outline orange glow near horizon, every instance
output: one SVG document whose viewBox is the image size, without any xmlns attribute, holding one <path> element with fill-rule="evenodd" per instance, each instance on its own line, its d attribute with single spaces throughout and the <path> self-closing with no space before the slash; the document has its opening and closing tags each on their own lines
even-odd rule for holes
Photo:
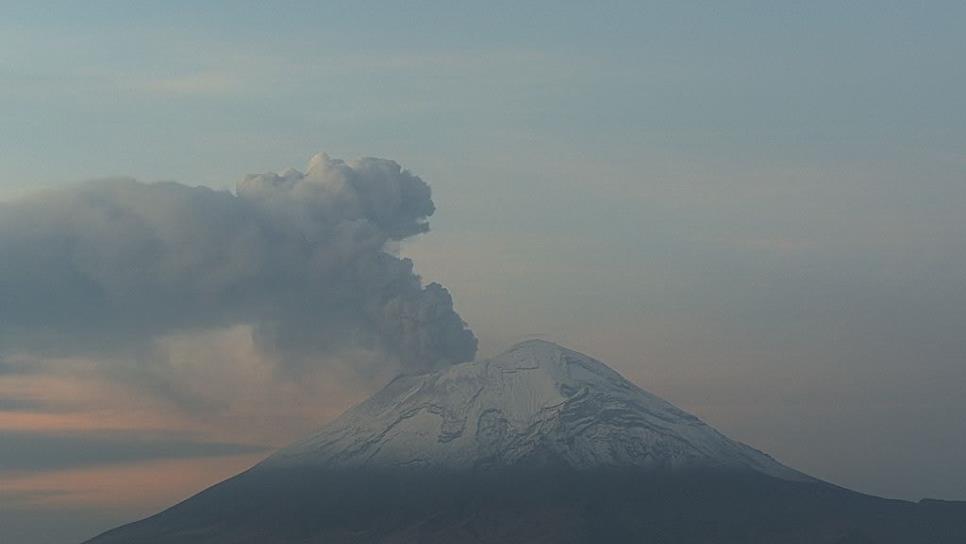
<svg viewBox="0 0 966 544">
<path fill-rule="evenodd" d="M 0 408 L 0 433 L 46 436 L 97 441 L 104 436 L 110 441 L 151 439 L 164 441 L 168 435 L 202 443 L 213 442 L 266 447 L 257 453 L 115 462 L 94 466 L 73 466 L 69 448 L 63 452 L 63 467 L 11 470 L 0 465 L 0 500 L 6 508 L 102 510 L 140 517 L 165 508 L 207 487 L 254 465 L 272 450 L 313 431 L 366 394 L 365 386 L 345 387 L 345 382 L 323 375 L 301 375 L 299 380 L 281 379 L 271 372 L 270 363 L 256 357 L 245 330 L 232 330 L 172 340 L 172 364 L 177 365 L 179 380 L 174 386 L 212 405 L 195 408 L 181 404 L 178 397 L 167 397 L 165 389 L 152 389 L 152 383 L 121 380 L 94 361 L 80 360 L 47 361 L 30 359 L 14 362 L 28 370 L 0 375 L 0 397 L 14 401 Z"/>
<path fill-rule="evenodd" d="M 140 511 L 146 514 L 172 505 L 222 480 L 245 470 L 265 457 L 265 453 L 195 459 L 163 460 L 77 469 L 49 471 L 35 473 L 23 472 L 0 473 L 4 493 L 25 495 L 23 504 L 41 508 L 63 509 L 80 508 L 122 508 Z"/>
</svg>

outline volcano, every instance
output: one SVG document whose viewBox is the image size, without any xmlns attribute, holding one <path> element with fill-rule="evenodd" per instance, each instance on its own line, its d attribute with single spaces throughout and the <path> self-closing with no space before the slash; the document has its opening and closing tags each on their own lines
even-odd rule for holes
<svg viewBox="0 0 966 544">
<path fill-rule="evenodd" d="M 286 447 L 254 467 L 156 515 L 107 532 L 91 540 L 89 544 L 592 543 L 644 542 L 685 544 L 750 543 L 816 544 L 883 543 L 966 543 L 966 503 L 930 500 L 915 503 L 867 496 L 810 477 L 745 444 L 729 439 L 696 417 L 639 388 L 601 362 L 549 342 L 534 340 L 519 344 L 493 359 L 456 365 L 434 373 L 401 376 L 315 434 Z"/>
</svg>

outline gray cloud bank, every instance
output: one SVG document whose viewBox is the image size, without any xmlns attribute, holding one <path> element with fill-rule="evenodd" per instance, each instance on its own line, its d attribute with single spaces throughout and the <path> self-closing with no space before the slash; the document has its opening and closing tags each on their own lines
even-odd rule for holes
<svg viewBox="0 0 966 544">
<path fill-rule="evenodd" d="M 0 204 L 0 354 L 17 350 L 58 356 L 144 349 L 152 340 L 167 334 L 224 327 L 242 323 L 253 325 L 258 347 L 296 364 L 307 364 L 347 349 L 369 349 L 388 354 L 411 373 L 473 359 L 477 340 L 455 311 L 449 292 L 435 282 L 424 287 L 411 262 L 386 252 L 387 244 L 427 231 L 427 219 L 434 211 L 429 185 L 391 160 L 369 158 L 346 162 L 321 154 L 313 158 L 306 173 L 295 171 L 247 176 L 232 193 L 168 182 L 147 184 L 128 179 L 99 180 Z"/>
<path fill-rule="evenodd" d="M 0 441 L 5 445 L 0 451 L 0 469 L 11 471 L 41 471 L 106 465 L 166 459 L 178 459 L 225 456 L 265 452 L 265 446 L 228 442 L 207 442 L 190 433 L 166 432 L 125 432 L 89 431 L 70 433 L 55 433 L 0 431 Z"/>
</svg>

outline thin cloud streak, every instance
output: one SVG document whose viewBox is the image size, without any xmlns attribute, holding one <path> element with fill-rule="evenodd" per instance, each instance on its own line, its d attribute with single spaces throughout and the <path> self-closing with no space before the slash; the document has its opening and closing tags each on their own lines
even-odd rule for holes
<svg viewBox="0 0 966 544">
<path fill-rule="evenodd" d="M 269 448 L 249 444 L 205 441 L 199 436 L 181 432 L 151 433 L 142 431 L 106 432 L 76 431 L 64 433 L 48 433 L 33 431 L 8 432 L 0 431 L 0 441 L 6 445 L 0 452 L 0 470 L 17 472 L 38 471 L 108 465 L 164 459 L 172 460 L 263 453 Z"/>
</svg>

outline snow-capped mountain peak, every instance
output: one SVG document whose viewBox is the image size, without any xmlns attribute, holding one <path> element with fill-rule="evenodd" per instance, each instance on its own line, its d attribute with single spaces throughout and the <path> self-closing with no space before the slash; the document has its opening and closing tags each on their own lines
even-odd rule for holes
<svg viewBox="0 0 966 544">
<path fill-rule="evenodd" d="M 408 466 L 474 470 L 530 463 L 584 469 L 614 467 L 677 471 L 689 469 L 748 470 L 792 480 L 804 480 L 808 477 L 743 444 L 732 441 L 692 415 L 639 388 L 597 360 L 546 341 L 532 340 L 518 344 L 495 358 L 457 365 L 432 373 L 398 377 L 371 398 L 354 407 L 314 435 L 288 446 L 265 461 L 262 467 L 309 466 L 329 469 Z"/>
<path fill-rule="evenodd" d="M 966 516 L 961 504 L 937 501 L 905 502 L 863 495 L 816 480 L 782 465 L 766 455 L 723 436 L 697 418 L 638 388 L 599 361 L 547 342 L 529 340 L 492 359 L 457 365 L 434 373 L 401 377 L 312 436 L 285 448 L 262 463 L 150 518 L 106 532 L 88 544 L 209 544 L 326 542 L 335 544 L 388 543 L 467 544 L 641 542 L 761 542 L 949 544 L 966 542 Z"/>
</svg>

